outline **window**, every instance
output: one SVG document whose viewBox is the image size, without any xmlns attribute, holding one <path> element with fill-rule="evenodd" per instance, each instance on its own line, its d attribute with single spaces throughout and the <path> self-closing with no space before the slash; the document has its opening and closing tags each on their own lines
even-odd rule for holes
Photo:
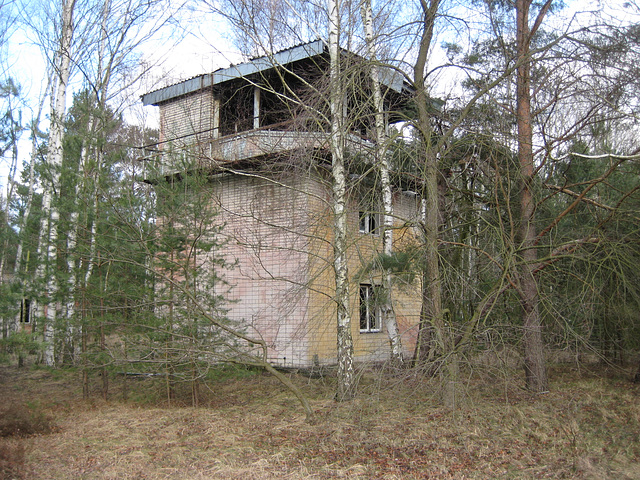
<svg viewBox="0 0 640 480">
<path fill-rule="evenodd" d="M 372 213 L 360 212 L 359 217 L 360 218 L 359 229 L 360 233 L 364 233 L 378 235 L 378 214 Z"/>
<path fill-rule="evenodd" d="M 373 285 L 363 284 L 360 287 L 360 332 L 379 332 L 381 329 L 380 308 L 377 303 L 377 287 Z"/>
</svg>

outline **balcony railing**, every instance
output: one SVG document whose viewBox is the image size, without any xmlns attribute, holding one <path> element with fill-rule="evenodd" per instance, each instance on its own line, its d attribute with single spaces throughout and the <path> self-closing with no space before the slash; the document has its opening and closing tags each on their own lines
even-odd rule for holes
<svg viewBox="0 0 640 480">
<path fill-rule="evenodd" d="M 230 166 L 235 163 L 253 159 L 266 159 L 270 156 L 278 156 L 297 151 L 329 150 L 330 133 L 321 132 L 303 132 L 287 130 L 272 130 L 264 128 L 241 132 L 237 134 L 203 140 L 177 149 L 171 142 L 166 142 L 160 151 L 144 158 L 145 166 L 145 178 L 158 175 L 163 176 L 171 175 L 195 167 L 205 167 L 212 168 Z M 349 154 L 369 154 L 374 146 L 371 142 L 353 134 L 348 134 L 346 147 Z"/>
</svg>

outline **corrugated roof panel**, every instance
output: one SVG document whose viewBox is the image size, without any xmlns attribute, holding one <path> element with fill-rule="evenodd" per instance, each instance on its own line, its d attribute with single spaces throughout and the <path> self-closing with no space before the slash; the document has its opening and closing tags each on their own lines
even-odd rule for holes
<svg viewBox="0 0 640 480">
<path fill-rule="evenodd" d="M 157 105 L 164 101 L 198 91 L 198 90 L 235 79 L 249 76 L 273 68 L 278 65 L 286 65 L 301 60 L 322 54 L 324 50 L 324 42 L 320 40 L 287 49 L 270 56 L 260 57 L 252 61 L 220 69 L 210 74 L 206 74 L 142 95 L 143 105 Z"/>
<path fill-rule="evenodd" d="M 185 81 L 142 95 L 142 101 L 144 106 L 151 105 L 156 105 L 164 101 L 191 93 L 210 86 L 212 85 L 212 74 L 204 74 Z"/>
</svg>

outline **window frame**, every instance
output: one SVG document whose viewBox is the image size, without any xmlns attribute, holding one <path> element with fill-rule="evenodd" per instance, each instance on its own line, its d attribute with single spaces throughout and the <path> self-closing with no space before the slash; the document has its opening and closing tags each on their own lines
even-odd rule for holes
<svg viewBox="0 0 640 480">
<path fill-rule="evenodd" d="M 378 333 L 382 331 L 382 319 L 381 308 L 377 301 L 378 294 L 377 291 L 380 286 L 373 284 L 365 283 L 359 285 L 359 319 L 360 333 Z"/>
<path fill-rule="evenodd" d="M 380 227 L 379 220 L 379 215 L 376 213 L 361 211 L 359 213 L 359 232 L 362 234 L 369 234 L 379 236 Z"/>
</svg>

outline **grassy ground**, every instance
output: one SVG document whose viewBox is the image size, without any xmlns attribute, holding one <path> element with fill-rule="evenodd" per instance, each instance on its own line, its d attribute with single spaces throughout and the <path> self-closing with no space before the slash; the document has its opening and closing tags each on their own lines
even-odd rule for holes
<svg viewBox="0 0 640 480">
<path fill-rule="evenodd" d="M 79 372 L 0 366 L 0 471 L 0 479 L 326 479 L 330 478 L 441 479 L 541 478 L 640 479 L 640 386 L 629 383 L 630 374 L 593 368 L 559 367 L 551 369 L 552 392 L 535 398 L 517 388 L 520 379 L 477 373 L 465 382 L 465 398 L 454 412 L 437 405 L 435 383 L 408 376 L 386 376 L 374 371 L 363 374 L 358 399 L 340 405 L 331 401 L 334 390 L 331 379 L 313 379 L 292 375 L 292 379 L 307 394 L 317 415 L 315 421 L 308 424 L 296 399 L 273 378 L 263 373 L 212 380 L 202 390 L 203 403 L 197 408 L 166 403 L 161 379 L 128 380 L 128 401 L 122 401 L 122 378 L 112 379 L 109 402 L 99 397 L 99 379 L 95 377 L 90 401 L 83 401 Z M 188 402 L 188 387 L 178 393 Z"/>
</svg>

